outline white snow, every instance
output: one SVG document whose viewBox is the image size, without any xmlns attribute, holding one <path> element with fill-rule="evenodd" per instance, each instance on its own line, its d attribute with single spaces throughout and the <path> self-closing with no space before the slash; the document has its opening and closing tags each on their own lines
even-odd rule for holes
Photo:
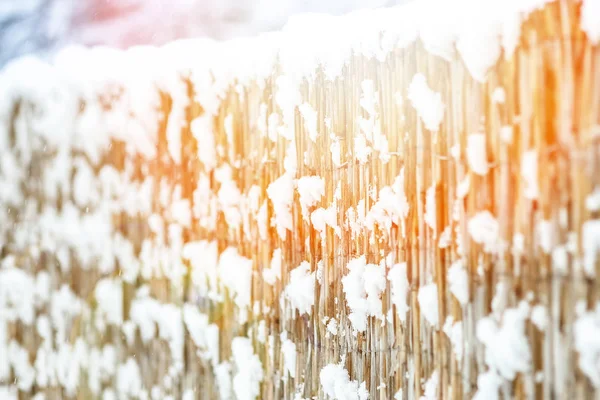
<svg viewBox="0 0 600 400">
<path fill-rule="evenodd" d="M 219 354 L 219 327 L 215 324 L 209 324 L 207 315 L 199 311 L 198 307 L 188 303 L 183 305 L 183 320 L 191 338 L 196 346 L 202 351 L 202 356 L 206 359 L 218 362 Z"/>
<path fill-rule="evenodd" d="M 365 218 L 365 224 L 368 229 L 373 231 L 376 223 L 381 228 L 385 229 L 389 233 L 393 223 L 399 227 L 408 214 L 409 208 L 408 200 L 404 191 L 404 168 L 402 168 L 399 174 L 395 179 L 393 185 L 383 187 L 379 192 L 377 200 L 368 212 Z"/>
<path fill-rule="evenodd" d="M 338 236 L 341 236 L 341 230 L 337 223 L 337 207 L 335 201 L 326 209 L 320 207 L 314 210 L 311 214 L 310 219 L 314 229 L 320 233 L 321 238 L 325 238 L 326 228 L 327 226 L 331 227 Z"/>
<path fill-rule="evenodd" d="M 317 123 L 318 123 L 317 114 L 313 107 L 308 103 L 303 103 L 298 107 L 301 114 L 304 119 L 305 126 L 307 130 L 309 138 L 312 142 L 316 142 L 317 136 L 318 138 Z"/>
<path fill-rule="evenodd" d="M 427 189 L 426 194 L 426 205 L 425 207 L 426 211 L 424 216 L 424 220 L 427 225 L 433 230 L 435 237 L 437 227 L 436 222 L 437 224 L 436 214 L 437 216 L 436 195 L 436 187 L 435 183 Z"/>
<path fill-rule="evenodd" d="M 12 266 L 3 266 L 0 270 L 0 310 L 2 310 L 2 318 L 7 321 L 21 321 L 26 325 L 31 325 L 34 320 L 35 312 L 34 293 L 35 283 L 34 278 L 23 270 Z"/>
<path fill-rule="evenodd" d="M 182 253 L 183 258 L 189 260 L 192 268 L 191 277 L 194 285 L 202 296 L 207 296 L 214 299 L 218 298 L 216 293 L 218 274 L 218 245 L 217 241 L 211 241 L 201 240 L 188 242 L 183 246 Z"/>
<path fill-rule="evenodd" d="M 366 400 L 370 397 L 364 381 L 359 385 L 358 381 L 354 380 L 350 380 L 349 372 L 343 367 L 343 364 L 327 364 L 320 372 L 320 382 L 324 392 L 329 399 L 336 400 Z"/>
<path fill-rule="evenodd" d="M 583 0 L 581 10 L 581 25 L 582 29 L 586 32 L 588 38 L 593 44 L 597 44 L 600 40 L 600 0 Z"/>
<path fill-rule="evenodd" d="M 7 400 L 18 400 L 19 398 L 18 394 L 18 390 L 15 386 L 11 385 L 7 386 L 5 385 L 1 385 L 0 388 L 0 398 Z"/>
<path fill-rule="evenodd" d="M 316 176 L 303 176 L 297 180 L 297 188 L 300 198 L 300 202 L 303 218 L 308 220 L 308 210 L 317 204 L 325 193 L 325 183 L 322 177 Z"/>
<path fill-rule="evenodd" d="M 588 377 L 595 388 L 600 388 L 600 368 L 598 368 L 600 361 L 600 303 L 596 304 L 595 310 L 586 311 L 584 302 L 577 305 L 580 310 L 577 314 L 577 320 L 575 321 L 573 333 L 574 335 L 574 345 L 575 349 L 579 355 L 579 360 L 578 365 L 582 372 Z"/>
<path fill-rule="evenodd" d="M 191 122 L 190 128 L 193 135 L 198 142 L 203 144 L 202 146 L 198 146 L 198 157 L 208 171 L 213 170 L 216 166 L 217 159 L 216 150 L 216 146 L 213 129 L 212 120 L 209 116 L 203 115 L 196 118 Z"/>
<path fill-rule="evenodd" d="M 419 400 L 434 400 L 438 399 L 438 389 L 440 381 L 439 375 L 439 371 L 435 370 L 431 375 L 426 382 L 424 386 L 424 395 Z"/>
<path fill-rule="evenodd" d="M 452 264 L 448 270 L 448 285 L 450 291 L 463 307 L 468 303 L 469 296 L 468 285 L 468 274 L 464 265 L 464 261 L 462 259 L 454 262 Z"/>
<path fill-rule="evenodd" d="M 506 100 L 506 94 L 505 90 L 501 87 L 496 87 L 492 93 L 492 101 L 495 103 L 500 104 L 504 104 Z"/>
<path fill-rule="evenodd" d="M 595 276 L 596 268 L 596 264 L 600 251 L 600 219 L 594 219 L 584 222 L 582 229 L 582 234 L 583 262 L 584 270 L 588 276 Z"/>
<path fill-rule="evenodd" d="M 407 296 L 409 288 L 409 284 L 407 276 L 407 264 L 403 262 L 394 265 L 388 272 L 387 278 L 390 282 L 391 288 L 391 299 L 393 304 L 396 308 L 396 312 L 401 322 L 406 322 L 406 314 L 408 311 L 409 307 L 407 303 Z"/>
<path fill-rule="evenodd" d="M 521 164 L 521 174 L 523 178 L 524 192 L 524 197 L 533 200 L 537 199 L 539 195 L 538 176 L 538 158 L 537 151 L 533 150 L 530 150 L 523 153 Z"/>
<path fill-rule="evenodd" d="M 275 99 L 282 113 L 282 125 L 278 128 L 279 135 L 288 140 L 292 140 L 294 136 L 294 124 L 295 110 L 301 100 L 301 96 L 299 91 L 294 82 L 290 76 L 282 75 L 277 78 L 276 82 L 277 86 L 277 90 L 275 95 Z"/>
<path fill-rule="evenodd" d="M 456 191 L 457 191 L 457 196 L 460 200 L 461 199 L 465 198 L 469 191 L 470 185 L 470 179 L 468 175 L 467 175 L 462 181 L 458 183 Z"/>
<path fill-rule="evenodd" d="M 119 327 L 123 321 L 123 295 L 122 282 L 117 279 L 106 278 L 99 281 L 96 285 L 94 292 L 98 306 L 96 318 L 97 329 L 104 330 L 105 323 L 111 324 Z"/>
<path fill-rule="evenodd" d="M 439 327 L 438 300 L 438 289 L 436 283 L 431 283 L 420 287 L 418 293 L 418 300 L 421 312 L 425 319 L 432 327 L 437 328 Z"/>
<path fill-rule="evenodd" d="M 512 144 L 513 138 L 513 130 L 512 126 L 508 125 L 507 125 L 500 127 L 500 137 L 503 142 L 509 145 Z"/>
<path fill-rule="evenodd" d="M 461 321 L 454 322 L 452 317 L 447 317 L 443 327 L 443 331 L 449 339 L 452 346 L 453 352 L 459 364 L 462 360 L 463 354 L 463 325 Z"/>
<path fill-rule="evenodd" d="M 359 101 L 360 105 L 368 115 L 373 116 L 376 114 L 375 107 L 378 102 L 377 94 L 374 90 L 374 81 L 370 80 L 363 80 L 361 83 L 361 88 L 362 92 L 361 97 Z"/>
<path fill-rule="evenodd" d="M 327 322 L 326 328 L 329 334 L 336 336 L 338 332 L 338 323 L 336 319 L 332 318 Z"/>
<path fill-rule="evenodd" d="M 418 72 L 413 78 L 409 87 L 407 97 L 411 102 L 417 113 L 427 129 L 434 132 L 437 132 L 442 121 L 445 107 L 442 101 L 441 94 L 433 90 L 429 87 L 425 76 Z"/>
<path fill-rule="evenodd" d="M 215 373 L 217 385 L 219 393 L 220 400 L 230 400 L 231 398 L 232 387 L 231 366 L 230 362 L 222 362 L 215 367 Z"/>
<path fill-rule="evenodd" d="M 541 331 L 545 331 L 548 324 L 548 318 L 549 320 L 548 312 L 547 308 L 542 305 L 537 305 L 532 308 L 531 315 L 531 320 L 534 325 Z"/>
<path fill-rule="evenodd" d="M 314 303 L 315 273 L 310 271 L 310 263 L 304 260 L 301 264 L 290 272 L 289 282 L 284 291 L 285 298 L 289 301 L 292 310 L 297 310 L 300 315 L 305 313 L 310 314 Z"/>
<path fill-rule="evenodd" d="M 553 221 L 547 220 L 541 220 L 538 224 L 537 228 L 537 233 L 540 247 L 544 253 L 549 254 L 551 253 L 554 246 L 554 237 L 556 233 L 556 230 L 554 226 Z"/>
<path fill-rule="evenodd" d="M 499 390 L 503 383 L 502 379 L 495 371 L 490 369 L 486 372 L 480 373 L 477 379 L 477 391 L 472 400 L 499 400 Z"/>
<path fill-rule="evenodd" d="M 332 163 L 335 167 L 340 167 L 341 165 L 341 145 L 339 140 L 333 140 L 330 146 L 330 148 Z"/>
<path fill-rule="evenodd" d="M 452 230 L 450 225 L 447 225 L 442 232 L 439 237 L 438 244 L 438 248 L 443 249 L 448 248 L 452 243 Z"/>
<path fill-rule="evenodd" d="M 234 229 L 240 225 L 242 221 L 242 216 L 239 207 L 242 199 L 242 195 L 236 183 L 232 177 L 232 167 L 228 164 L 222 164 L 215 172 L 215 178 L 221 184 L 217 194 L 219 209 L 223 212 L 226 221 L 229 226 Z"/>
<path fill-rule="evenodd" d="M 281 275 L 282 257 L 281 249 L 278 248 L 273 251 L 273 254 L 271 260 L 270 267 L 263 270 L 263 278 L 265 282 L 269 285 L 274 285 L 276 281 L 281 279 Z"/>
<path fill-rule="evenodd" d="M 362 164 L 366 164 L 371 154 L 373 149 L 367 144 L 367 140 L 364 135 L 358 134 L 354 139 L 354 150 L 355 158 Z"/>
<path fill-rule="evenodd" d="M 595 212 L 600 210 L 600 187 L 596 187 L 586 198 L 586 208 L 591 212 Z"/>
<path fill-rule="evenodd" d="M 487 174 L 489 169 L 486 148 L 486 137 L 484 133 L 473 133 L 467 136 L 467 146 L 466 150 L 467 160 L 470 168 L 474 173 L 482 176 Z"/>
<path fill-rule="evenodd" d="M 347 266 L 349 272 L 341 280 L 347 303 L 351 311 L 348 317 L 352 324 L 352 327 L 359 332 L 365 332 L 367 325 L 367 317 L 372 316 L 382 319 L 382 303 L 380 296 L 386 287 L 385 268 L 383 265 L 367 264 L 364 255 L 350 261 Z"/>
<path fill-rule="evenodd" d="M 140 370 L 138 365 L 134 358 L 128 358 L 125 363 L 119 366 L 116 376 L 117 380 L 117 390 L 121 397 L 125 398 L 132 397 L 138 397 L 142 387 L 142 379 Z"/>
<path fill-rule="evenodd" d="M 294 194 L 294 183 L 291 174 L 285 173 L 274 181 L 270 183 L 267 189 L 267 194 L 272 203 L 275 216 L 272 223 L 276 228 L 279 235 L 284 240 L 286 236 L 286 230 L 292 230 L 293 224 L 291 210 L 291 206 L 293 202 Z"/>
<path fill-rule="evenodd" d="M 284 361 L 284 366 L 285 370 L 289 373 L 290 377 L 294 378 L 296 371 L 296 346 L 287 336 L 287 332 L 285 331 L 280 334 L 281 342 L 281 350 L 283 355 Z"/>
<path fill-rule="evenodd" d="M 258 356 L 254 352 L 250 339 L 243 337 L 235 337 L 232 342 L 232 351 L 236 373 L 233 378 L 233 390 L 237 400 L 256 400 L 260 393 L 260 382 L 262 382 L 264 375 L 262 364 Z"/>
<path fill-rule="evenodd" d="M 229 247 L 220 254 L 218 266 L 220 282 L 229 290 L 229 294 L 241 311 L 250 306 L 250 301 L 252 278 L 253 264 L 252 260 L 240 255 L 236 247 Z"/>
<path fill-rule="evenodd" d="M 525 331 L 525 323 L 529 315 L 529 305 L 525 302 L 521 302 L 518 307 L 506 309 L 502 315 L 502 319 L 500 323 L 492 316 L 485 317 L 477 322 L 477 339 L 483 343 L 485 347 L 485 361 L 489 368 L 493 370 L 500 376 L 505 379 L 510 381 L 514 380 L 517 374 L 527 372 L 531 370 L 531 363 L 532 357 L 530 348 Z"/>
<path fill-rule="evenodd" d="M 472 240 L 476 243 L 483 245 L 483 248 L 485 252 L 496 254 L 502 250 L 503 246 L 500 237 L 500 229 L 498 221 L 488 210 L 477 213 L 469 219 L 467 228 Z"/>
<path fill-rule="evenodd" d="M 566 274 L 568 270 L 568 255 L 566 246 L 556 246 L 552 253 L 552 262 L 553 270 L 557 273 L 562 274 Z"/>
</svg>

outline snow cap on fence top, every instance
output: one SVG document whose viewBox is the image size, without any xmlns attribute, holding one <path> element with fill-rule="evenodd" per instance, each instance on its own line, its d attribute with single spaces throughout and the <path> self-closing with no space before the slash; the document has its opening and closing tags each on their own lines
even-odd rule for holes
<svg viewBox="0 0 600 400">
<path fill-rule="evenodd" d="M 532 12 L 555 0 L 502 1 L 492 0 L 460 0 L 449 2 L 442 0 L 420 0 L 389 8 L 358 10 L 343 16 L 334 16 L 318 14 L 301 14 L 294 16 L 280 32 L 265 33 L 252 38 L 240 38 L 219 42 L 207 38 L 178 40 L 161 47 L 159 52 L 152 46 L 136 46 L 124 51 L 99 47 L 87 50 L 64 49 L 54 60 L 55 65 L 86 75 L 129 75 L 153 73 L 166 69 L 212 71 L 215 84 L 226 85 L 235 82 L 245 84 L 252 80 L 259 80 L 271 74 L 277 61 L 283 74 L 299 79 L 311 76 L 320 65 L 329 80 L 339 76 L 352 55 L 356 54 L 383 61 L 391 51 L 403 48 L 420 38 L 429 53 L 451 60 L 458 52 L 475 80 L 484 81 L 487 70 L 495 64 L 503 49 L 506 58 L 510 58 L 518 43 L 521 23 Z M 582 9 L 582 27 L 592 41 L 598 41 L 598 30 L 594 21 L 594 11 L 597 7 L 597 0 L 585 0 Z"/>
</svg>

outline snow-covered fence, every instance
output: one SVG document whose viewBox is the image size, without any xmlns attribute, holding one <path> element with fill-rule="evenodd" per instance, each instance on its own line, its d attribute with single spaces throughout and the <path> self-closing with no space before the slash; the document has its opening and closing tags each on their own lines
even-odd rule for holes
<svg viewBox="0 0 600 400">
<path fill-rule="evenodd" d="M 600 151 L 597 143 L 600 123 L 600 12 L 597 2 L 448 2 L 423 0 L 398 8 L 363 12 L 338 18 L 311 15 L 293 20 L 282 32 L 231 42 L 183 41 L 161 48 L 139 47 L 123 52 L 104 48 L 64 50 L 50 62 L 25 57 L 4 68 L 0 76 L 0 232 L 2 239 L 0 285 L 0 398 L 272 399 L 287 398 L 379 399 L 537 398 L 591 398 L 600 387 L 600 298 L 596 274 L 600 264 Z"/>
</svg>

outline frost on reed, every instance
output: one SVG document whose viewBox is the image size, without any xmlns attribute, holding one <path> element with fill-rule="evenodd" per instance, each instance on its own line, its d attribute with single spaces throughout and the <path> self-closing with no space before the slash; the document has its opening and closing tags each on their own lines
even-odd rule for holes
<svg viewBox="0 0 600 400">
<path fill-rule="evenodd" d="M 0 275 L 0 398 L 38 399 L 332 399 L 591 398 L 600 394 L 600 300 L 596 274 L 600 266 L 600 151 L 600 66 L 598 1 L 500 3 L 423 1 L 395 9 L 365 12 L 339 18 L 314 16 L 293 20 L 282 33 L 218 44 L 204 40 L 177 42 L 160 49 L 141 47 L 124 52 L 107 49 L 67 49 L 48 63 L 26 57 L 8 66 L 0 75 L 0 189 L 2 245 Z"/>
</svg>

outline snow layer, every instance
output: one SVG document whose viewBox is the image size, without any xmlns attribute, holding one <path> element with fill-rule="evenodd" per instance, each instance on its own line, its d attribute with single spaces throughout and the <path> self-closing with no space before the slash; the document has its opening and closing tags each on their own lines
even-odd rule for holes
<svg viewBox="0 0 600 400">
<path fill-rule="evenodd" d="M 342 284 L 348 306 L 351 310 L 349 317 L 353 328 L 359 332 L 364 332 L 367 327 L 367 317 L 372 316 L 382 319 L 382 303 L 380 297 L 386 286 L 385 271 L 385 267 L 374 264 L 367 264 L 364 255 L 350 261 L 347 266 L 349 271 L 347 275 L 342 278 Z"/>
<path fill-rule="evenodd" d="M 223 285 L 229 290 L 229 294 L 234 300 L 236 304 L 242 311 L 250 306 L 250 301 L 252 278 L 252 260 L 239 255 L 237 248 L 229 247 L 223 251 L 220 256 L 218 270 L 219 268 L 219 277 Z"/>
<path fill-rule="evenodd" d="M 448 317 L 445 322 L 443 327 L 443 331 L 448 337 L 452 345 L 453 352 L 455 356 L 458 363 L 462 362 L 464 344 L 463 343 L 463 325 L 462 321 L 454 322 L 452 317 Z"/>
<path fill-rule="evenodd" d="M 317 204 L 325 193 L 325 182 L 321 177 L 315 176 L 303 176 L 297 180 L 297 189 L 299 193 L 302 213 L 306 220 L 308 217 L 308 210 Z"/>
<path fill-rule="evenodd" d="M 389 233 L 393 225 L 401 226 L 409 211 L 409 204 L 404 189 L 404 168 L 402 168 L 399 174 L 395 179 L 393 185 L 384 187 L 379 191 L 376 203 L 371 208 L 368 212 L 365 218 L 365 224 L 368 229 L 373 231 L 376 225 L 385 230 Z"/>
<path fill-rule="evenodd" d="M 285 289 L 284 294 L 287 299 L 288 299 L 293 310 L 297 310 L 301 314 L 305 313 L 310 314 L 314 303 L 315 273 L 310 271 L 310 265 L 308 262 L 304 261 L 296 268 L 291 271 L 289 282 Z"/>
<path fill-rule="evenodd" d="M 600 254 L 600 219 L 587 220 L 583 225 L 582 232 L 583 262 L 584 270 L 588 276 L 595 276 L 596 268 L 596 263 Z"/>
<path fill-rule="evenodd" d="M 524 153 L 522 157 L 521 168 L 521 173 L 523 178 L 524 190 L 524 196 L 529 199 L 535 200 L 539 196 L 538 177 L 538 156 L 536 151 L 531 150 Z"/>
<path fill-rule="evenodd" d="M 600 303 L 597 303 L 595 310 L 579 312 L 574 327 L 574 346 L 579 355 L 579 367 L 583 373 L 587 376 L 596 388 L 600 388 L 600 368 L 598 368 L 600 361 Z M 585 309 L 585 304 L 580 304 L 584 307 L 579 307 Z"/>
<path fill-rule="evenodd" d="M 469 166 L 474 173 L 480 175 L 486 175 L 489 169 L 488 165 L 486 149 L 486 136 L 482 133 L 473 133 L 468 136 L 466 153 Z"/>
<path fill-rule="evenodd" d="M 473 241 L 482 245 L 485 252 L 496 254 L 502 250 L 502 242 L 500 237 L 499 224 L 498 222 L 490 212 L 486 210 L 486 211 L 479 212 L 469 219 L 467 229 Z"/>
<path fill-rule="evenodd" d="M 287 332 L 281 332 L 281 350 L 283 354 L 284 360 L 285 371 L 289 373 L 290 377 L 294 378 L 296 371 L 296 345 L 291 340 L 287 338 Z"/>
<path fill-rule="evenodd" d="M 254 353 L 250 339 L 243 337 L 235 337 L 232 342 L 232 351 L 236 373 L 233 378 L 233 390 L 237 400 L 256 400 L 260 393 L 260 384 L 264 377 L 263 367 L 258 356 Z"/>
<path fill-rule="evenodd" d="M 500 323 L 491 316 L 481 319 L 477 324 L 477 339 L 481 341 L 485 346 L 485 359 L 487 366 L 503 378 L 510 381 L 514 380 L 517 374 L 530 371 L 532 357 L 530 348 L 525 331 L 525 323 L 528 318 L 530 310 L 527 303 L 523 302 L 517 307 L 505 310 Z"/>
<path fill-rule="evenodd" d="M 292 221 L 291 206 L 293 201 L 294 191 L 294 183 L 291 174 L 285 172 L 281 177 L 269 184 L 267 191 L 268 196 L 273 205 L 274 213 L 274 217 L 272 223 L 276 228 L 279 235 L 284 240 L 286 236 L 286 230 L 292 230 Z"/>
<path fill-rule="evenodd" d="M 584 0 L 582 5 L 581 12 L 581 20 L 582 28 L 586 33 L 588 38 L 593 44 L 597 44 L 600 40 L 600 1 L 596 0 Z"/>
<path fill-rule="evenodd" d="M 407 303 L 407 296 L 410 285 L 407 276 L 407 263 L 397 263 L 389 270 L 387 279 L 390 281 L 391 287 L 392 302 L 396 308 L 396 312 L 400 321 L 404 322 L 406 319 L 406 314 L 409 307 Z"/>
<path fill-rule="evenodd" d="M 280 248 L 274 250 L 271 260 L 270 267 L 263 270 L 263 278 L 265 282 L 269 285 L 274 285 L 276 281 L 281 279 L 281 274 L 282 254 Z"/>
<path fill-rule="evenodd" d="M 439 374 L 439 371 L 435 370 L 425 383 L 424 388 L 424 395 L 419 400 L 434 400 L 438 399 Z"/>
<path fill-rule="evenodd" d="M 420 73 L 416 73 L 412 80 L 408 90 L 408 98 L 411 102 L 425 126 L 429 131 L 437 132 L 442 121 L 444 112 L 444 105 L 441 98 L 441 94 L 434 91 L 429 87 L 425 76 Z"/>
<path fill-rule="evenodd" d="M 433 327 L 438 328 L 439 326 L 438 299 L 438 289 L 436 283 L 430 283 L 419 288 L 418 296 L 418 300 L 421 312 L 427 322 Z"/>
<path fill-rule="evenodd" d="M 320 372 L 320 382 L 326 396 L 332 400 L 366 400 L 370 397 L 364 381 L 359 385 L 358 381 L 350 379 L 348 371 L 344 368 L 342 364 L 327 364 Z"/>
<path fill-rule="evenodd" d="M 217 325 L 208 323 L 208 316 L 200 312 L 197 307 L 190 304 L 185 304 L 183 307 L 183 320 L 188 331 L 195 345 L 202 351 L 200 354 L 206 359 L 217 362 L 219 357 L 219 329 Z"/>
<path fill-rule="evenodd" d="M 464 260 L 457 260 L 452 264 L 448 270 L 448 282 L 450 291 L 463 307 L 468 303 L 469 296 L 468 285 L 468 274 L 464 265 Z"/>
</svg>

